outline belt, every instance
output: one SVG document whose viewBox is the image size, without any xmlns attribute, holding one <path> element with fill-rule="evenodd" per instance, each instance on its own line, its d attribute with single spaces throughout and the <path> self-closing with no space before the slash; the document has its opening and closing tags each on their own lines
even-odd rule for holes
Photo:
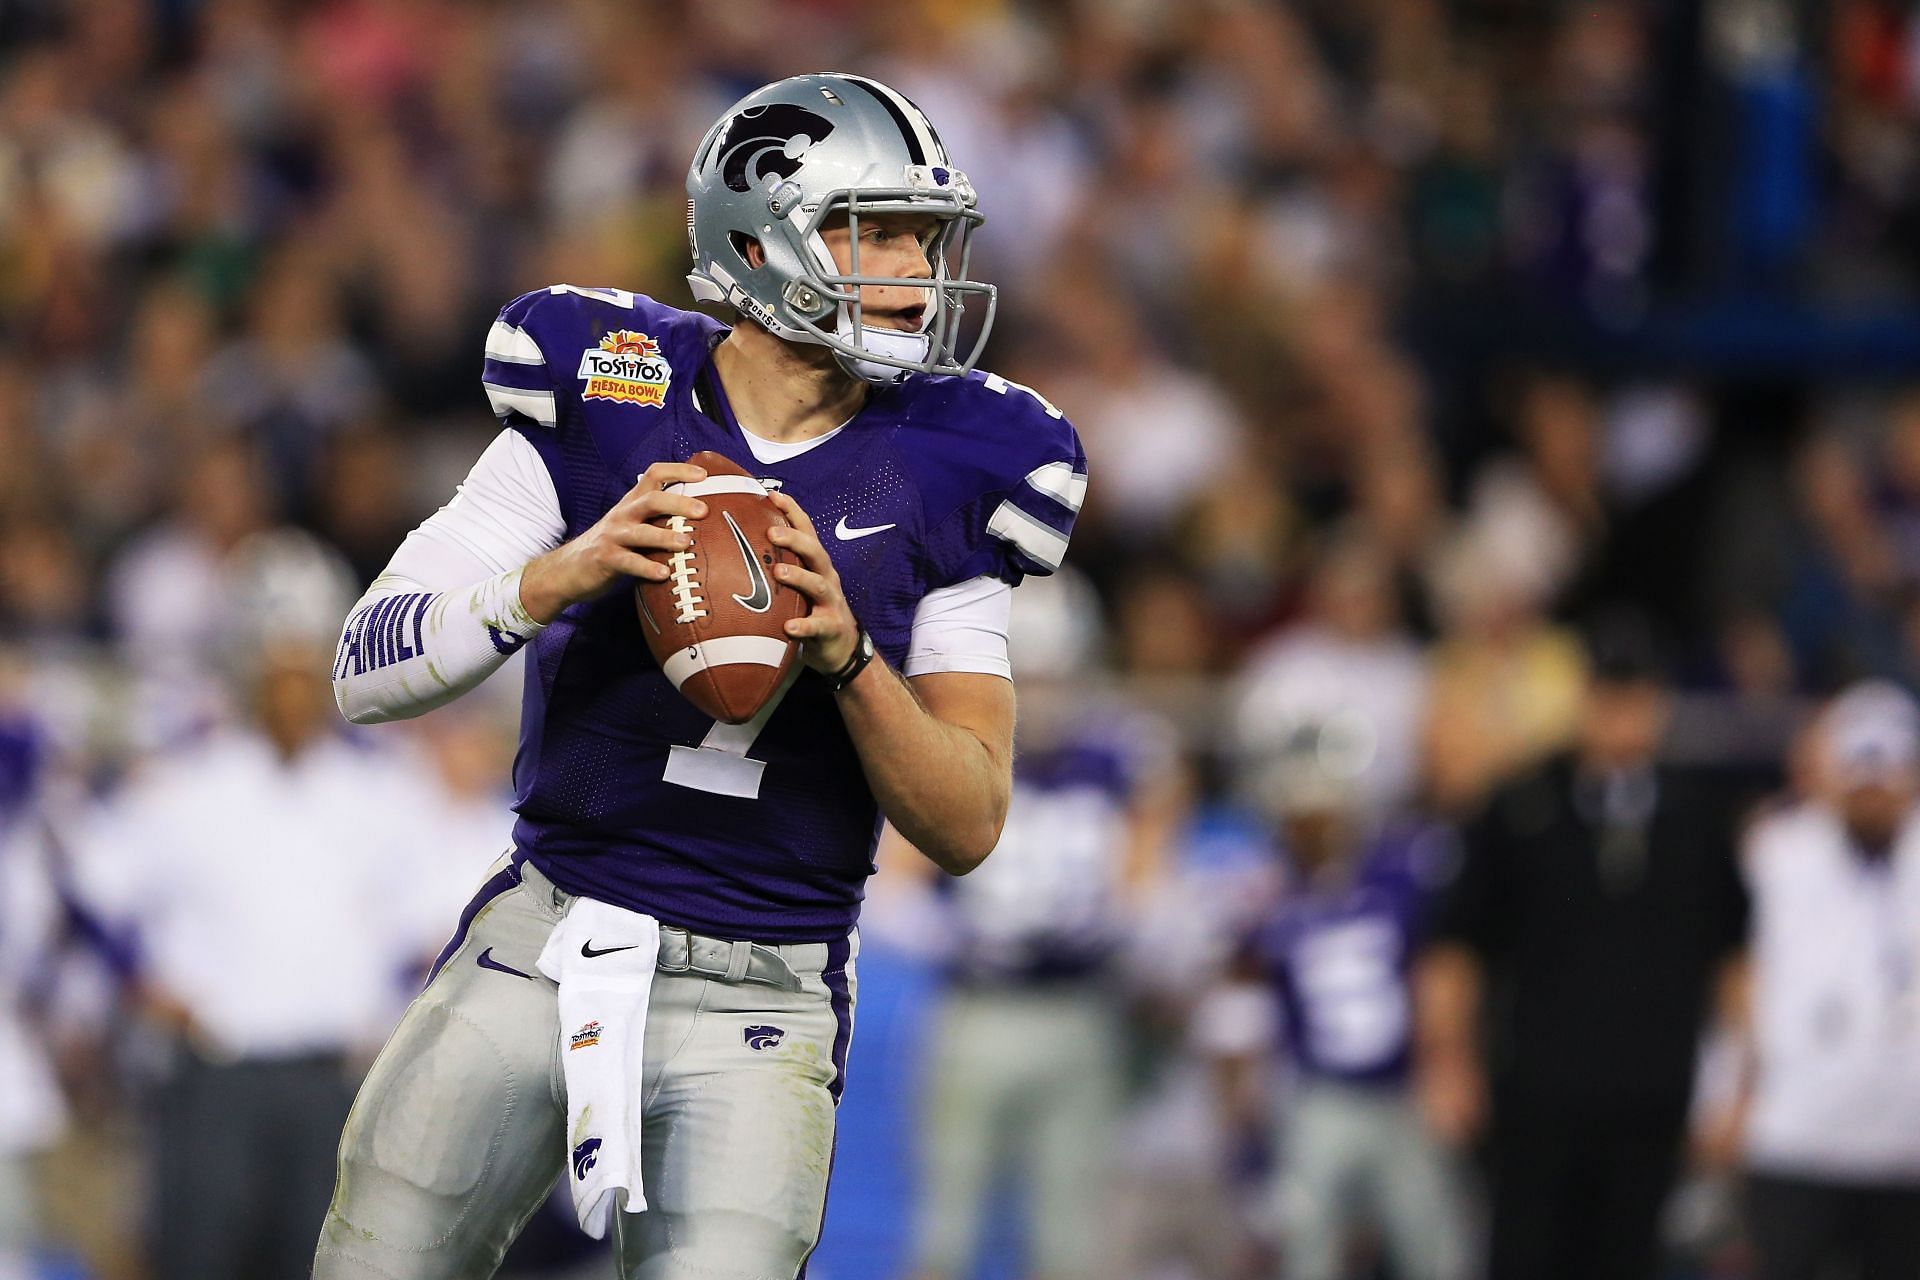
<svg viewBox="0 0 1920 1280">
<path fill-rule="evenodd" d="M 660 944 L 657 971 L 665 973 L 691 973 L 733 983 L 746 982 L 768 985 L 793 992 L 802 991 L 801 980 L 778 951 L 762 944 L 738 940 L 725 940 L 692 934 L 680 928 L 662 925 L 660 932 Z"/>
</svg>

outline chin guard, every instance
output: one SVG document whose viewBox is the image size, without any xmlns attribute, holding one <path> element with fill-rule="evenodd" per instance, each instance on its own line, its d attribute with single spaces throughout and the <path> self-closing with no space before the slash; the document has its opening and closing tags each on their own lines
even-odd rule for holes
<svg viewBox="0 0 1920 1280">
<path fill-rule="evenodd" d="M 927 363 L 931 348 L 931 336 L 925 332 L 907 332 L 883 327 L 861 326 L 858 345 L 862 352 L 890 358 L 890 361 L 871 359 L 866 356 L 836 349 L 837 358 L 843 367 L 856 376 L 868 382 L 885 385 L 901 381 L 916 369 Z"/>
</svg>

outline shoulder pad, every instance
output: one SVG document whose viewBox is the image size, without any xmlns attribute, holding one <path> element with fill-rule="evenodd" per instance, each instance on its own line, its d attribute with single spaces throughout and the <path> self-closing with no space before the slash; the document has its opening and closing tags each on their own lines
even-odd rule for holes
<svg viewBox="0 0 1920 1280">
<path fill-rule="evenodd" d="M 920 378 L 909 384 L 904 426 L 912 433 L 911 446 L 905 452 L 927 498 L 929 527 L 939 527 L 959 515 L 972 528 L 974 553 L 952 571 L 961 577 L 992 573 L 1016 584 L 1024 574 L 1048 574 L 1059 568 L 1087 487 L 1087 460 L 1076 432 L 1060 411 L 1037 392 L 995 375 L 975 372 L 963 378 Z"/>
<path fill-rule="evenodd" d="M 721 326 L 708 316 L 667 306 L 641 294 L 617 288 L 593 288 L 561 284 L 523 294 L 505 306 L 488 331 L 482 381 L 494 412 L 504 425 L 553 428 L 557 421 L 556 394 L 577 387 L 584 354 L 603 349 L 610 352 L 638 351 L 665 356 L 667 368 L 697 350 L 703 357 L 705 345 Z"/>
</svg>

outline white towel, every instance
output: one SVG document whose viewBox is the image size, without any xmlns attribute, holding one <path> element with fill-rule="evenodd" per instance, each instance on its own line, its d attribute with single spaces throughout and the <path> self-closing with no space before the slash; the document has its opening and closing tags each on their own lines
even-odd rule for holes
<svg viewBox="0 0 1920 1280">
<path fill-rule="evenodd" d="M 583 897 L 575 899 L 548 939 L 536 966 L 559 985 L 560 1048 L 567 1096 L 570 1163 L 567 1177 L 581 1228 L 595 1239 L 605 1239 L 616 1201 L 627 1213 L 642 1213 L 647 1207 L 642 1177 L 643 1055 L 651 986 L 658 960 L 660 924 L 651 916 Z"/>
</svg>

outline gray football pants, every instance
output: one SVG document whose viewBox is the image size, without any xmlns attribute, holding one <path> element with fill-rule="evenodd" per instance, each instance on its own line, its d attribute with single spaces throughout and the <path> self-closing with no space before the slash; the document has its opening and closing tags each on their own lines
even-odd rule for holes
<svg viewBox="0 0 1920 1280">
<path fill-rule="evenodd" d="M 361 1089 L 341 1140 L 336 1187 L 315 1254 L 315 1280 L 485 1280 L 567 1165 L 565 1085 L 560 1064 L 557 986 L 536 971 L 536 958 L 571 900 L 530 865 L 502 861 L 474 901 L 432 977 L 380 1054 Z M 852 940 L 774 947 L 801 981 L 801 991 L 664 971 L 654 979 L 645 1035 L 643 1169 L 649 1210 L 638 1215 L 615 1212 L 614 1247 L 625 1280 L 793 1280 L 819 1236 L 833 1146 L 835 1112 L 851 1030 L 856 943 Z M 769 1046 L 768 1026 L 785 1033 Z"/>
<path fill-rule="evenodd" d="M 1110 1149 L 1122 1104 L 1123 1050 L 1119 1018 L 1107 994 L 1091 984 L 1054 990 L 956 989 L 944 998 L 934 1030 L 922 1144 L 922 1176 L 915 1214 L 917 1269 L 923 1275 L 957 1279 L 971 1274 L 995 1185 L 1008 1179 L 1021 1186 L 1028 1243 L 1026 1274 L 1051 1280 L 1111 1275 L 1113 1261 L 1103 1249 L 1103 1237 L 1110 1234 Z"/>
<path fill-rule="evenodd" d="M 1277 1187 L 1286 1276 L 1291 1280 L 1335 1280 L 1346 1272 L 1345 1248 L 1356 1226 L 1368 1222 L 1380 1235 L 1396 1276 L 1412 1280 L 1464 1280 L 1469 1271 L 1466 1220 L 1457 1174 L 1447 1154 L 1426 1129 L 1411 1099 L 1404 1092 L 1303 1080 L 1283 1119 L 1281 1172 Z"/>
</svg>

